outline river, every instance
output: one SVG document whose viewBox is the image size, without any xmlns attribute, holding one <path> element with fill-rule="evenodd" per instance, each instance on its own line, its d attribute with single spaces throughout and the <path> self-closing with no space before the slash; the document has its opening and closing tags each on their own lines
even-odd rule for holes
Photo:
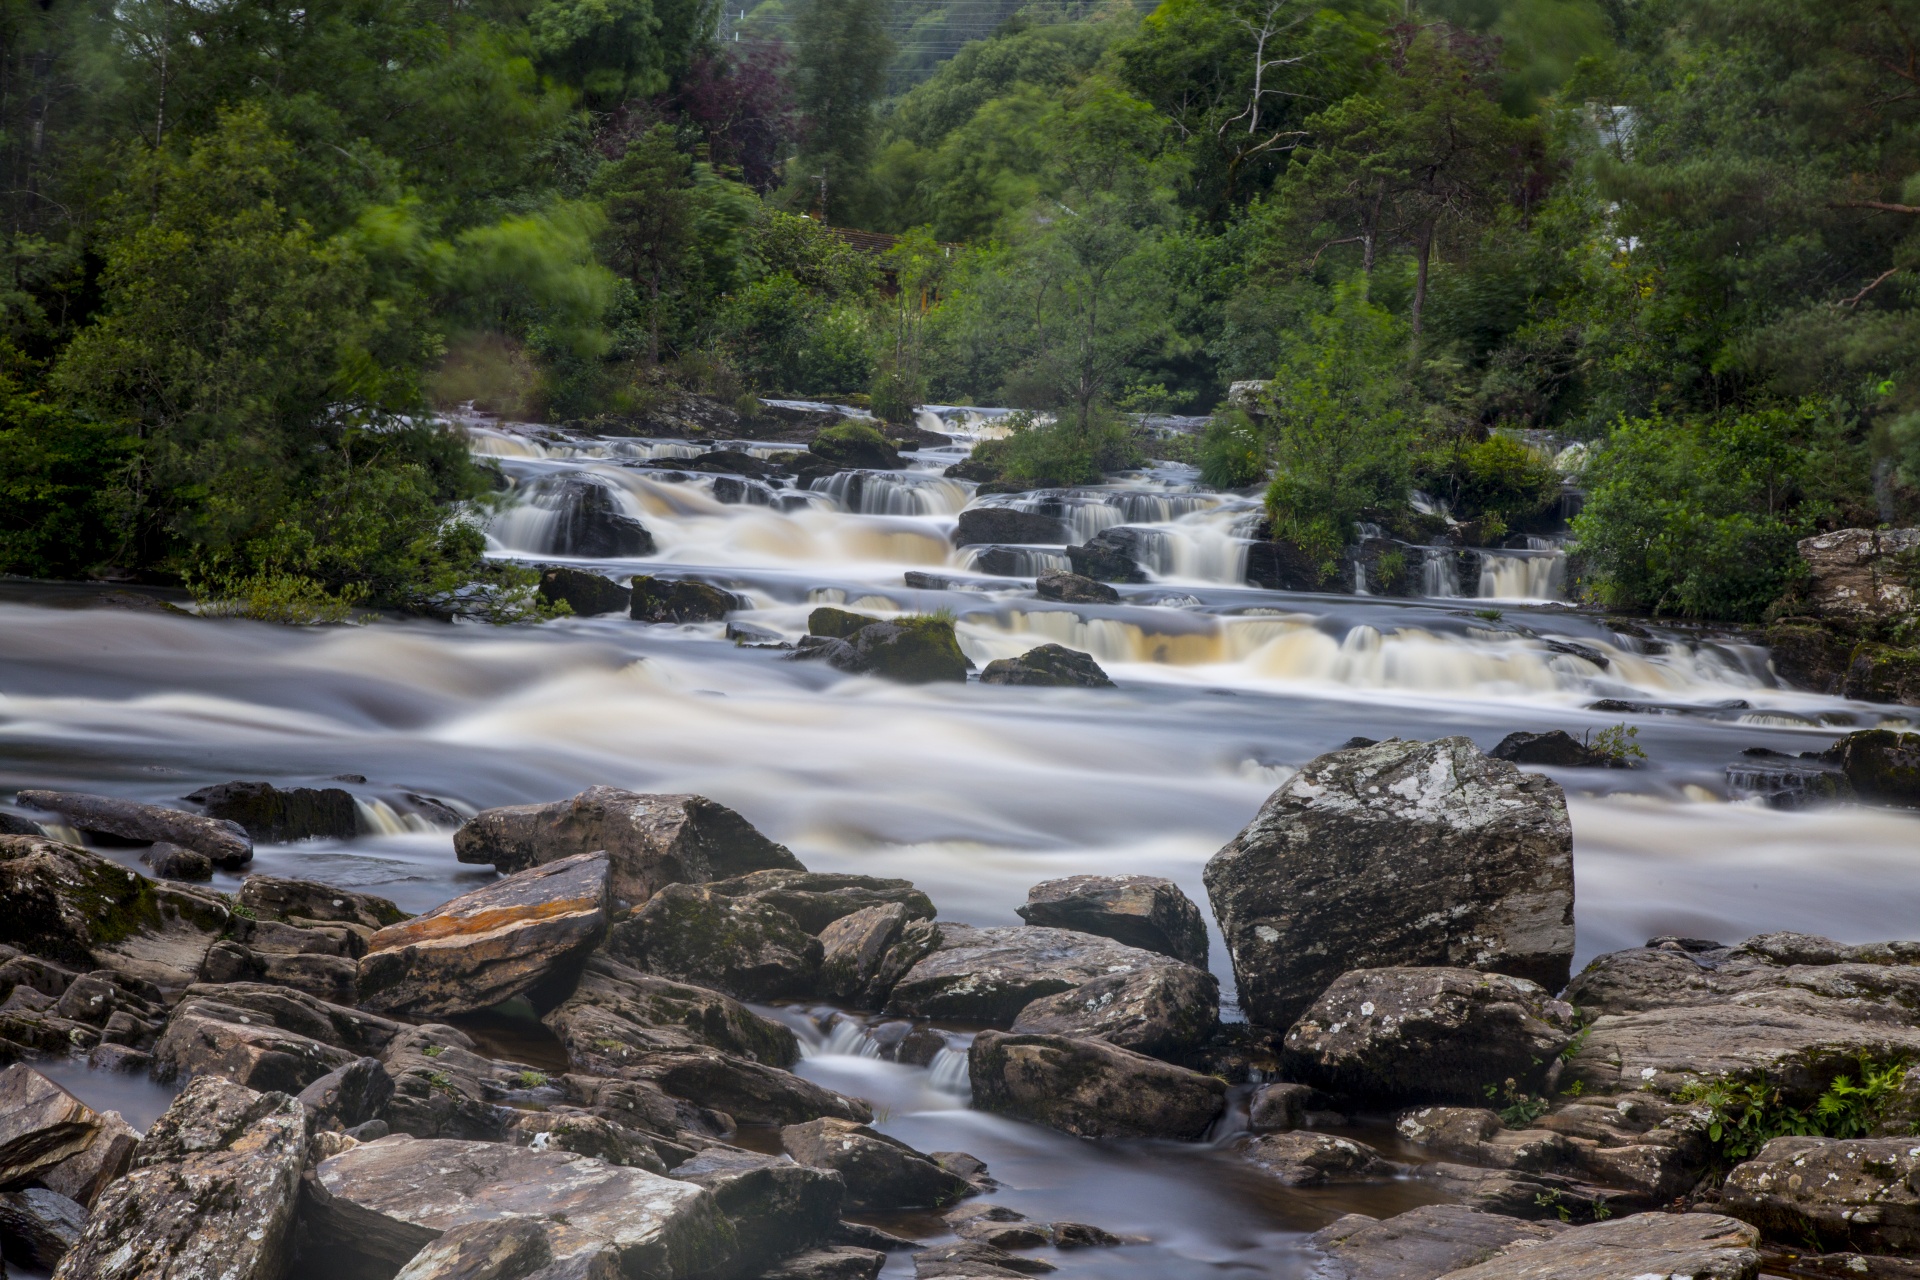
<svg viewBox="0 0 1920 1280">
<path fill-rule="evenodd" d="M 162 801 L 235 777 L 348 788 L 361 799 L 364 834 L 353 841 L 260 848 L 253 868 L 373 891 L 418 911 L 483 882 L 492 873 L 453 861 L 450 813 L 565 796 L 592 784 L 709 795 L 736 808 L 813 868 L 912 878 L 952 921 L 1009 925 L 1032 882 L 1078 872 L 1165 874 L 1205 905 L 1200 869 L 1294 767 L 1352 737 L 1469 735 L 1486 748 L 1512 730 L 1635 728 L 1648 760 L 1636 770 L 1551 770 L 1567 790 L 1575 839 L 1579 963 L 1667 932 L 1726 940 L 1785 927 L 1856 942 L 1910 935 L 1920 902 L 1920 817 L 1859 807 L 1779 811 L 1730 790 L 1726 770 L 1754 745 L 1792 752 L 1825 746 L 1848 727 L 1906 724 L 1906 712 L 1779 688 L 1761 650 L 1732 638 L 1656 627 L 1632 635 L 1548 599 L 1401 599 L 1273 593 L 1238 585 L 1251 502 L 1199 491 L 1189 471 L 1170 465 L 1056 499 L 1081 536 L 1120 522 L 1150 529 L 1157 573 L 1109 607 L 1052 605 L 974 569 L 977 556 L 947 538 L 973 487 L 937 475 L 966 445 L 919 454 L 913 471 L 804 496 L 734 484 L 720 501 L 712 475 L 674 480 L 634 463 L 700 452 L 682 444 L 625 440 L 564 443 L 543 432 L 496 426 L 475 429 L 476 446 L 516 481 L 516 502 L 492 523 L 495 555 L 554 564 L 555 486 L 570 477 L 603 484 L 658 542 L 645 560 L 591 562 L 613 574 L 695 572 L 750 600 L 737 620 L 794 638 L 821 602 L 874 612 L 951 610 L 966 654 L 980 665 L 1050 639 L 1092 652 L 1120 686 L 1112 690 L 890 685 L 728 642 L 720 625 L 648 626 L 611 616 L 515 628 L 411 622 L 310 630 L 87 607 L 89 592 L 23 583 L 0 585 L 0 793 L 31 786 L 97 790 Z M 968 1150 L 988 1161 L 1008 1203 L 1037 1219 L 1070 1218 L 1149 1238 L 1150 1245 L 1056 1255 L 1066 1276 L 1167 1277 L 1305 1275 L 1300 1235 L 1351 1209 L 1385 1214 L 1424 1200 L 1410 1184 L 1297 1193 L 1266 1185 L 1219 1146 L 1095 1145 L 967 1110 L 952 1054 L 930 1072 L 875 1060 L 851 1028 L 827 1037 L 805 1010 L 779 1011 L 813 1040 L 802 1073 L 877 1103 L 885 1130 L 922 1149 Z M 1499 589 L 1549 589 L 1552 565 L 1501 569 Z M 953 588 L 907 589 L 908 570 L 955 577 Z M 1212 961 L 1231 1000 L 1231 975 L 1217 933 Z M 979 415 L 950 415 L 943 428 L 992 429 Z M 1639 712 L 1587 710 L 1599 698 L 1644 704 Z M 63 1073 L 83 1097 L 109 1084 Z M 894 1227 L 938 1232 L 935 1219 Z"/>
</svg>

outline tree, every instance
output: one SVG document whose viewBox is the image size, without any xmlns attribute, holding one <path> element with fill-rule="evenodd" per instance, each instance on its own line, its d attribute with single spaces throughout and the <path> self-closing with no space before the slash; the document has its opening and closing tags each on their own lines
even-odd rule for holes
<svg viewBox="0 0 1920 1280">
<path fill-rule="evenodd" d="M 876 129 L 875 109 L 886 88 L 887 65 L 894 48 L 885 28 L 891 0 L 805 0 L 793 22 L 797 49 L 794 73 L 796 103 L 802 120 L 803 142 L 791 183 L 802 199 L 817 207 L 822 218 L 839 219 L 856 206 L 872 152 Z"/>
</svg>

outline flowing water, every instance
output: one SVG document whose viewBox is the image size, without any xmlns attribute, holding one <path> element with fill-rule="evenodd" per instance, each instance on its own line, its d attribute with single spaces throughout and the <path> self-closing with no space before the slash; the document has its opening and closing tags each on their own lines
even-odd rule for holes
<svg viewBox="0 0 1920 1280">
<path fill-rule="evenodd" d="M 704 793 L 738 809 L 814 868 L 913 878 L 952 921 L 1009 925 L 1032 882 L 1078 872 L 1166 874 L 1204 904 L 1201 867 L 1295 767 L 1352 737 L 1469 735 L 1486 748 L 1514 729 L 1585 732 L 1626 720 L 1649 757 L 1642 769 L 1555 772 L 1568 791 L 1576 846 L 1578 961 L 1667 932 L 1727 940 L 1786 927 L 1857 941 L 1910 935 L 1920 898 L 1919 818 L 1866 808 L 1773 810 L 1729 787 L 1727 770 L 1752 745 L 1792 752 L 1823 746 L 1846 728 L 1906 723 L 1906 712 L 1780 689 L 1761 650 L 1730 636 L 1623 627 L 1551 603 L 1559 554 L 1549 546 L 1488 559 L 1478 600 L 1289 595 L 1240 586 L 1252 501 L 1200 491 L 1186 469 L 1164 465 L 1108 486 L 990 500 L 1058 514 L 1081 537 L 1121 523 L 1140 530 L 1151 579 L 1107 606 L 1054 605 L 948 540 L 973 487 L 938 475 L 998 414 L 949 409 L 927 419 L 963 443 L 918 455 L 915 471 L 834 477 L 806 494 L 653 467 L 702 451 L 678 442 L 573 442 L 527 428 L 477 427 L 474 443 L 516 481 L 516 502 L 492 524 L 496 555 L 551 563 L 558 486 L 590 481 L 654 534 L 656 555 L 589 563 L 611 574 L 688 572 L 728 587 L 752 605 L 735 619 L 791 640 L 821 602 L 875 613 L 951 610 L 965 652 L 980 665 L 1050 640 L 1092 653 L 1120 685 L 1114 690 L 892 685 L 727 642 L 720 625 L 648 626 L 614 616 L 511 629 L 413 622 L 312 630 L 82 607 L 88 592 L 19 583 L 0 586 L 0 789 L 65 786 L 165 801 L 234 777 L 345 786 L 362 801 L 358 839 L 260 848 L 254 868 L 379 892 L 416 911 L 484 882 L 492 873 L 453 861 L 450 828 L 479 807 L 559 798 L 592 784 Z M 810 1043 L 803 1074 L 875 1101 L 884 1129 L 923 1149 L 969 1150 L 988 1162 L 1007 1202 L 1034 1218 L 1086 1220 L 1152 1243 L 1055 1257 L 1072 1277 L 1302 1276 L 1301 1235 L 1349 1210 L 1390 1214 L 1423 1199 L 1409 1184 L 1296 1193 L 1271 1186 L 1235 1162 L 1230 1132 L 1214 1144 L 1094 1145 L 967 1109 L 962 1031 L 929 1070 L 879 1061 L 860 1022 L 782 1009 Z M 154 1098 L 74 1075 L 74 1088 L 150 1121 Z M 1231 999 L 1231 977 L 1217 935 L 1212 959 Z M 1634 711 L 1587 709 L 1599 698 L 1633 703 Z M 937 1219 L 892 1225 L 936 1236 Z M 1060 549 L 1023 549 L 1042 568 Z"/>
</svg>

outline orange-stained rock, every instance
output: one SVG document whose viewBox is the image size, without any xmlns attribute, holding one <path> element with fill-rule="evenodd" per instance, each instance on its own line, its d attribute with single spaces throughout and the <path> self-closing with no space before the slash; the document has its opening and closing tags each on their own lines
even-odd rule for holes
<svg viewBox="0 0 1920 1280">
<path fill-rule="evenodd" d="M 566 858 L 523 871 L 374 934 L 357 972 L 362 1006 L 373 1011 L 445 1016 L 482 1009 L 537 987 L 546 978 L 571 970 L 601 937 L 607 924 L 610 858 L 604 851 Z"/>
</svg>

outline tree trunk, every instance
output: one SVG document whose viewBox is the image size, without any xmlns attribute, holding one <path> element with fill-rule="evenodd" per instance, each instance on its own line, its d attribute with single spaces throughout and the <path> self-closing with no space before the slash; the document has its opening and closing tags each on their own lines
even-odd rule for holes
<svg viewBox="0 0 1920 1280">
<path fill-rule="evenodd" d="M 650 368 L 659 364 L 660 329 L 660 274 L 657 269 L 650 274 L 649 289 L 650 302 L 649 311 L 649 331 L 648 364 Z"/>
<path fill-rule="evenodd" d="M 1411 310 L 1412 335 L 1417 339 L 1422 331 L 1422 321 L 1429 276 L 1429 266 L 1433 234 L 1433 224 L 1429 222 L 1422 227 L 1418 247 L 1417 272 Z"/>
</svg>

